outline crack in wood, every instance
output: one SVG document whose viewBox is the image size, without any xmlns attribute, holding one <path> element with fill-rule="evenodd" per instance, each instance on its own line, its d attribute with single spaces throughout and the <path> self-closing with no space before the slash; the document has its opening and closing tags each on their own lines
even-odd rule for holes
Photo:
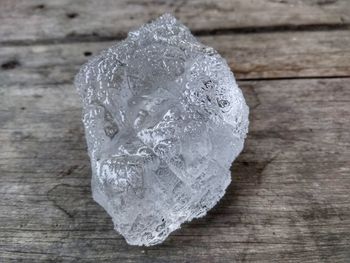
<svg viewBox="0 0 350 263">
<path fill-rule="evenodd" d="M 49 190 L 46 195 L 48 199 L 48 200 L 52 201 L 53 205 L 58 209 L 68 216 L 69 218 L 73 218 L 74 216 L 59 204 L 56 199 L 51 196 L 53 196 L 52 193 L 53 192 L 60 187 L 64 186 L 65 187 L 70 187 L 70 185 L 66 184 L 58 184 Z"/>
</svg>

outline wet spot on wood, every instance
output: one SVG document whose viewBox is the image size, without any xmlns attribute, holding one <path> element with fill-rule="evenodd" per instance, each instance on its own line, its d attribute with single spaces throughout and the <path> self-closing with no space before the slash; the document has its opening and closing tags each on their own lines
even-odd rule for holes
<svg viewBox="0 0 350 263">
<path fill-rule="evenodd" d="M 34 5 L 34 9 L 41 10 L 45 9 L 45 5 L 44 4 L 40 4 L 35 6 Z"/>
<path fill-rule="evenodd" d="M 74 12 L 70 12 L 72 13 L 67 13 L 66 15 L 69 19 L 73 19 L 79 16 L 78 15 L 78 14 Z"/>
<path fill-rule="evenodd" d="M 2 64 L 1 67 L 4 70 L 10 70 L 15 68 L 21 65 L 20 64 L 17 60 L 11 60 L 9 61 L 8 61 Z"/>
</svg>

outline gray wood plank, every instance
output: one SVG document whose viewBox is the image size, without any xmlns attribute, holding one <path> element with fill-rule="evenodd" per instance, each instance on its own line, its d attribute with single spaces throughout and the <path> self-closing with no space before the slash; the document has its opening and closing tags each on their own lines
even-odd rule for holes
<svg viewBox="0 0 350 263">
<path fill-rule="evenodd" d="M 321 76 L 325 77 L 344 76 L 350 76 L 350 35 L 348 30 L 326 32 L 288 32 L 257 34 L 238 34 L 200 37 L 200 41 L 217 49 L 228 62 L 238 79 L 285 78 L 308 77 Z M 0 48 L 0 85 L 15 85 L 65 83 L 71 83 L 80 66 L 92 55 L 96 54 L 115 43 L 108 41 L 106 42 L 90 42 L 24 46 L 4 47 Z"/>
<path fill-rule="evenodd" d="M 0 42 L 9 44 L 14 43 L 37 41 L 69 40 L 87 37 L 97 38 L 110 37 L 122 37 L 130 30 L 166 12 L 172 12 L 195 32 L 201 34 L 209 33 L 218 30 L 265 28 L 265 30 L 304 26 L 316 27 L 323 26 L 330 27 L 346 25 L 350 24 L 350 6 L 347 0 L 310 0 L 302 1 L 286 0 L 282 1 L 272 0 L 208 0 L 204 1 L 198 0 L 189 1 L 185 0 L 177 1 L 155 0 L 105 0 L 101 1 L 85 0 L 52 0 L 48 1 L 36 0 L 1 0 L 0 5 Z"/>
<path fill-rule="evenodd" d="M 205 217 L 186 224 L 167 239 L 163 245 L 147 248 L 128 246 L 120 235 L 114 232 L 110 218 L 91 198 L 90 183 L 90 171 L 80 116 L 80 106 L 76 92 L 71 84 L 4 85 L 0 87 L 0 197 L 0 257 L 3 261 L 48 262 L 231 262 L 348 262 L 350 247 L 350 138 L 349 107 L 350 93 L 349 78 L 333 79 L 313 79 L 258 81 L 243 81 L 239 82 L 251 109 L 250 120 L 250 130 L 244 150 L 232 167 L 233 181 L 222 201 Z"/>
</svg>

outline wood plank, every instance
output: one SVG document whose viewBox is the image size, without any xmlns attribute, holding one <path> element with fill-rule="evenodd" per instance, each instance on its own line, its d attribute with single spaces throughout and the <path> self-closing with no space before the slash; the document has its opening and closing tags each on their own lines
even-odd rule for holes
<svg viewBox="0 0 350 263">
<path fill-rule="evenodd" d="M 200 41 L 217 49 L 228 62 L 238 79 L 284 78 L 324 76 L 322 77 L 350 76 L 350 31 L 340 30 L 329 32 L 307 32 L 252 34 L 240 34 L 200 37 Z M 59 83 L 71 83 L 80 66 L 91 56 L 110 46 L 115 42 L 91 42 L 25 46 L 5 47 L 0 48 L 0 85 L 33 85 Z"/>
<path fill-rule="evenodd" d="M 310 79 L 263 81 L 245 81 L 239 83 L 250 106 L 250 131 L 243 152 L 232 167 L 234 180 L 223 199 L 206 217 L 193 221 L 171 235 L 162 245 L 146 248 L 128 246 L 120 235 L 114 232 L 110 218 L 91 198 L 90 183 L 90 171 L 80 116 L 80 106 L 76 92 L 71 84 L 49 85 L 16 85 L 0 87 L 0 175 L 0 207 L 0 258 L 6 262 L 12 260 L 70 262 L 153 262 L 213 262 L 347 262 L 350 255 L 350 164 L 350 125 L 348 121 L 350 94 L 349 78 L 337 79 Z"/>
<path fill-rule="evenodd" d="M 350 21 L 350 6 L 347 0 L 312 0 L 302 1 L 286 0 L 282 1 L 272 0 L 208 0 L 204 1 L 198 0 L 189 1 L 141 0 L 105 0 L 101 1 L 85 0 L 52 0 L 48 1 L 34 0 L 1 0 L 0 5 L 0 42 L 9 44 L 22 42 L 60 40 L 65 41 L 82 37 L 91 37 L 96 38 L 124 36 L 128 31 L 166 12 L 173 13 L 196 33 L 201 33 L 230 29 L 273 28 L 296 27 L 305 25 L 310 26 L 335 26 L 348 25 Z"/>
</svg>

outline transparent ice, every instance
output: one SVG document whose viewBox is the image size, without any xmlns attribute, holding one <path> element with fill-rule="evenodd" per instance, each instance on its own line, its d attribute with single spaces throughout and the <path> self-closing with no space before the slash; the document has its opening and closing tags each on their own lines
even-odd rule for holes
<svg viewBox="0 0 350 263">
<path fill-rule="evenodd" d="M 198 42 L 186 27 L 169 14 L 165 14 L 153 22 L 129 33 L 126 39 L 104 51 L 84 65 L 76 77 L 75 84 L 83 101 L 83 119 L 92 169 L 92 186 L 93 198 L 111 215 L 116 230 L 123 235 L 129 244 L 150 246 L 160 243 L 184 222 L 202 216 L 220 200 L 231 180 L 230 169 L 231 163 L 242 150 L 248 127 L 248 108 L 231 71 L 224 59 L 213 49 Z"/>
</svg>

